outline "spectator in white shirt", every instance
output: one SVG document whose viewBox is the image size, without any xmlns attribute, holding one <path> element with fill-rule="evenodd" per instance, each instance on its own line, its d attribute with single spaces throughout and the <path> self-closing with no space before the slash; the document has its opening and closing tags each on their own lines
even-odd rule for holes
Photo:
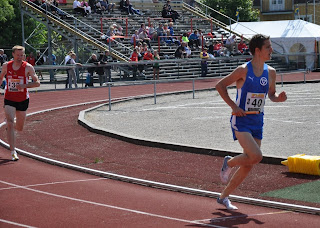
<svg viewBox="0 0 320 228">
<path fill-rule="evenodd" d="M 82 15 L 83 16 L 85 17 L 87 14 L 85 7 L 82 7 L 80 1 L 76 0 L 74 0 L 73 5 L 73 10 L 76 12 L 80 12 Z"/>
<path fill-rule="evenodd" d="M 234 52 L 235 49 L 236 51 L 237 47 L 236 41 L 235 38 L 236 40 L 236 35 L 234 35 L 230 36 L 226 41 L 226 44 L 225 45 L 228 50 L 232 53 Z"/>
</svg>

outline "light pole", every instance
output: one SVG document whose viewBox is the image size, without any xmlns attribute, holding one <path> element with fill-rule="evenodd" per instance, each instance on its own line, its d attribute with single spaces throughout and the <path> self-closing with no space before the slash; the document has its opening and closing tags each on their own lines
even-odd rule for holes
<svg viewBox="0 0 320 228">
<path fill-rule="evenodd" d="M 308 0 L 306 0 L 306 16 L 305 21 L 308 21 Z"/>
<path fill-rule="evenodd" d="M 313 23 L 316 24 L 315 17 L 315 0 L 313 0 L 313 4 L 314 14 L 313 13 L 314 18 Z"/>
</svg>

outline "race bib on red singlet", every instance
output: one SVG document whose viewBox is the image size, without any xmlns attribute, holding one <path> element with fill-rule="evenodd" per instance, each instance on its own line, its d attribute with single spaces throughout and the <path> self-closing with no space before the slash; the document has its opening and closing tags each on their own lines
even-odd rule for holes
<svg viewBox="0 0 320 228">
<path fill-rule="evenodd" d="M 265 102 L 265 94 L 263 93 L 254 93 L 248 92 L 247 94 L 245 107 L 245 111 L 256 111 L 263 112 L 263 110 Z"/>
<path fill-rule="evenodd" d="M 22 89 L 23 90 L 19 90 L 15 87 L 19 84 L 24 84 L 23 82 L 25 81 L 22 79 L 15 79 L 9 78 L 8 81 L 8 91 L 11 92 L 19 92 L 24 90 Z"/>
</svg>

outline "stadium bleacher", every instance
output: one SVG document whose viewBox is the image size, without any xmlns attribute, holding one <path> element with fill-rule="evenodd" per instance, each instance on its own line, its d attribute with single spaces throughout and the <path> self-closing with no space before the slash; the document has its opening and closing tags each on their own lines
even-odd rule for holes
<svg viewBox="0 0 320 228">
<path fill-rule="evenodd" d="M 135 1 L 131 2 L 135 8 L 141 10 L 144 14 L 141 16 L 128 16 L 125 12 L 121 12 L 118 8 L 120 3 L 118 3 L 115 11 L 110 13 L 94 14 L 90 14 L 86 17 L 83 17 L 79 14 L 75 14 L 72 9 L 72 4 L 73 0 L 66 0 L 58 7 L 73 16 L 61 20 L 39 12 L 26 4 L 25 11 L 36 18 L 48 18 L 49 22 L 47 25 L 64 36 L 73 37 L 79 44 L 78 46 L 84 47 L 88 51 L 89 55 L 92 53 L 97 53 L 110 48 L 114 58 L 120 61 L 129 61 L 129 58 L 133 51 L 133 46 L 130 42 L 131 35 L 144 23 L 148 26 L 149 22 L 153 24 L 156 29 L 158 24 L 168 22 L 168 19 L 161 19 L 161 9 L 164 4 L 164 0 L 159 0 L 155 2 L 145 0 Z M 229 32 L 213 24 L 208 20 L 194 14 L 192 10 L 188 10 L 188 5 L 184 4 L 182 0 L 172 0 L 170 4 L 180 14 L 180 18 L 174 23 L 174 30 L 176 35 L 181 35 L 185 32 L 189 32 L 193 29 L 201 29 L 204 34 L 213 31 L 215 38 L 205 38 L 207 44 L 210 44 L 213 40 L 218 40 L 229 35 Z M 181 78 L 185 77 L 190 78 L 195 77 L 199 77 L 201 73 L 200 60 L 199 56 L 201 49 L 196 49 L 192 51 L 191 59 L 199 60 L 192 63 L 187 62 L 185 65 L 183 62 L 176 63 L 174 60 L 160 65 L 160 78 Z M 209 62 L 207 77 L 224 76 L 231 72 L 235 67 L 247 61 L 247 58 L 240 56 L 235 56 L 231 57 L 220 57 Z M 108 44 L 105 39 L 101 39 L 102 32 L 105 33 L 113 22 L 123 27 L 127 37 L 111 44 Z M 161 59 L 174 59 L 174 53 L 177 47 L 175 44 L 160 43 L 156 40 L 151 42 L 151 45 L 154 50 L 160 50 Z M 278 70 L 282 71 L 288 70 L 288 67 L 280 61 L 274 60 L 268 64 L 274 65 Z M 144 79 L 152 79 L 153 72 L 151 67 L 147 67 L 145 74 Z M 130 69 L 124 69 L 127 75 L 130 74 Z M 79 21 L 76 22 L 75 18 Z"/>
</svg>

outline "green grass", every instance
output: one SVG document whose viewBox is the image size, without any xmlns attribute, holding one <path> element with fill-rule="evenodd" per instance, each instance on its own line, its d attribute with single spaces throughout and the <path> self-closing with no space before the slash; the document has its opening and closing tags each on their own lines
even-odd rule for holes
<svg viewBox="0 0 320 228">
<path fill-rule="evenodd" d="M 320 203 L 320 181 L 313 181 L 313 182 L 297 185 L 265 193 L 262 194 L 262 196 L 265 196 L 279 198 L 296 200 L 300 201 L 316 203 Z"/>
</svg>

